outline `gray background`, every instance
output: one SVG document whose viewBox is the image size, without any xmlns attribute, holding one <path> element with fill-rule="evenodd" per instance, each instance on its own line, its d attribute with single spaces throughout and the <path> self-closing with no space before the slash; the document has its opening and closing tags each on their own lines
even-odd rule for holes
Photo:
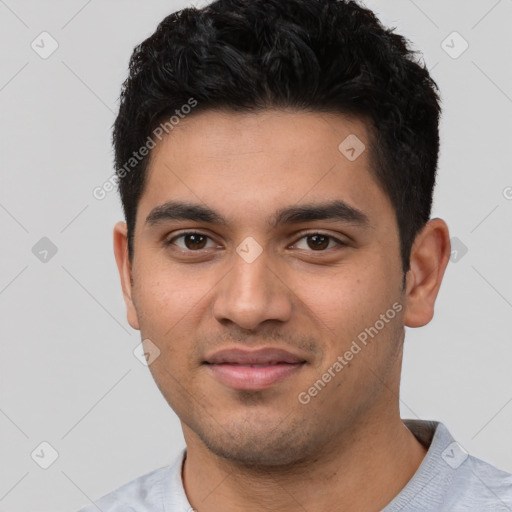
<svg viewBox="0 0 512 512">
<path fill-rule="evenodd" d="M 112 226 L 122 217 L 119 199 L 114 191 L 101 201 L 94 199 L 92 190 L 112 174 L 110 129 L 115 117 L 119 93 L 133 46 L 152 33 L 163 16 L 188 4 L 174 1 L 82 0 L 50 1 L 0 0 L 0 155 L 1 175 L 0 198 L 0 297 L 2 340 L 0 367 L 0 512 L 60 512 L 73 510 L 144 473 L 169 463 L 184 444 L 178 420 L 159 393 L 147 369 L 132 353 L 141 338 L 127 323 L 112 247 Z M 512 128 L 512 0 L 430 2 L 419 0 L 366 1 L 384 23 L 413 40 L 441 89 L 444 111 L 441 127 L 442 146 L 434 214 L 448 220 L 455 250 L 439 295 L 435 320 L 425 328 L 407 330 L 401 397 L 402 417 L 443 420 L 466 451 L 512 473 L 512 390 L 511 367 L 512 271 L 512 179 L 510 149 Z M 60 46 L 45 60 L 30 45 L 35 40 L 39 52 L 51 50 L 51 41 L 38 36 L 46 30 Z M 51 462 L 51 449 L 39 443 L 46 441 L 58 452 L 58 459 L 45 470 L 38 464 Z M 57 247 L 57 253 L 43 253 L 49 241 Z M 464 40 L 470 45 L 463 54 Z"/>
</svg>

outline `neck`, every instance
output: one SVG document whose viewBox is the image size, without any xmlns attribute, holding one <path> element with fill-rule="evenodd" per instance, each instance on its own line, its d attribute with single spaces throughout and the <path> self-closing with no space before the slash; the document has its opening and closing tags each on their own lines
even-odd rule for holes
<svg viewBox="0 0 512 512">
<path fill-rule="evenodd" d="M 189 430 L 184 430 L 187 446 L 187 455 L 182 475 L 186 493 L 193 508 L 198 512 L 222 512 L 274 510 L 282 512 L 301 510 L 330 511 L 380 511 L 395 497 L 413 476 L 426 454 L 426 450 L 402 422 L 396 410 L 395 415 L 387 421 L 381 417 L 377 421 L 360 423 L 344 434 L 342 440 L 328 447 L 307 463 L 296 467 L 276 467 L 257 468 L 244 466 L 216 456 Z"/>
</svg>

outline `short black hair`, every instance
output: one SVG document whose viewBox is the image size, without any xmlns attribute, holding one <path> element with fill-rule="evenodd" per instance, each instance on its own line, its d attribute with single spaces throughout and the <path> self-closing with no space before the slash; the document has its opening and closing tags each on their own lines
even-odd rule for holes
<svg viewBox="0 0 512 512">
<path fill-rule="evenodd" d="M 390 199 L 395 211 L 400 238 L 400 249 L 404 273 L 409 269 L 410 251 L 416 236 L 430 218 L 439 151 L 439 118 L 441 110 L 438 88 L 425 66 L 414 57 L 416 53 L 406 38 L 383 26 L 372 11 L 351 0 L 217 0 L 200 9 L 186 8 L 171 14 L 161 21 L 154 33 L 134 49 L 129 66 L 129 75 L 123 84 L 119 112 L 114 125 L 113 138 L 118 185 L 127 225 L 129 258 L 133 259 L 133 238 L 138 204 L 144 190 L 150 154 L 134 157 L 134 151 L 149 145 L 156 128 L 172 116 L 192 111 L 190 115 L 206 110 L 226 110 L 234 112 L 252 112 L 272 108 L 287 108 L 343 114 L 363 119 L 370 135 L 369 151 L 372 174 Z"/>
</svg>

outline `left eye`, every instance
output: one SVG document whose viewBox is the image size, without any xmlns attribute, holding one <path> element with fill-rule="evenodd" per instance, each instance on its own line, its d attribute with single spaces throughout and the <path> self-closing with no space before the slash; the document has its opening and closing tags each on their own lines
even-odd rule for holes
<svg viewBox="0 0 512 512">
<path fill-rule="evenodd" d="M 322 251 L 326 249 L 332 248 L 329 241 L 334 241 L 336 245 L 340 246 L 347 245 L 338 239 L 329 235 L 320 233 L 311 233 L 303 236 L 298 240 L 306 240 L 307 248 L 312 249 L 315 251 Z M 297 244 L 294 245 L 297 247 Z"/>
</svg>

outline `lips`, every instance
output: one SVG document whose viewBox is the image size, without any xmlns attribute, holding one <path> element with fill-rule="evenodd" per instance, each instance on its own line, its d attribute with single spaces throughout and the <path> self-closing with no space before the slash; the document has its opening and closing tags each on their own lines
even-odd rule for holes
<svg viewBox="0 0 512 512">
<path fill-rule="evenodd" d="M 238 390 L 259 390 L 268 388 L 290 377 L 304 366 L 306 362 L 303 358 L 285 350 L 273 348 L 267 348 L 250 351 L 236 349 L 222 350 L 208 357 L 205 363 L 212 376 L 225 385 Z"/>
<path fill-rule="evenodd" d="M 292 364 L 301 363 L 306 360 L 289 352 L 281 349 L 268 348 L 251 351 L 246 351 L 238 349 L 231 349 L 220 351 L 207 358 L 206 363 L 211 364 L 268 365 L 283 363 L 287 363 Z"/>
</svg>

